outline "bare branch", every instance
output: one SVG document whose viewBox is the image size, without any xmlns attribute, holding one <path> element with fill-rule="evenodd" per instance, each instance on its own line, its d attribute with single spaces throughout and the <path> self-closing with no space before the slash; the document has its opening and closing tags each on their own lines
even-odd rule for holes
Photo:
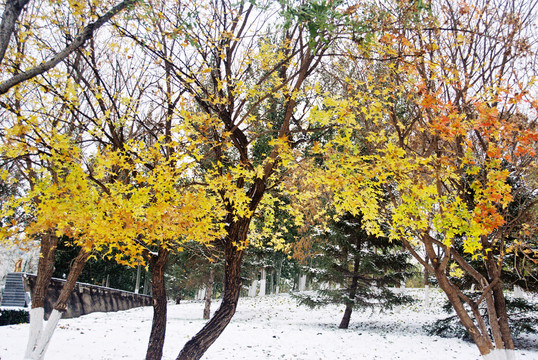
<svg viewBox="0 0 538 360">
<path fill-rule="evenodd" d="M 94 31 L 110 20 L 110 19 L 123 10 L 128 7 L 135 4 L 137 0 L 124 0 L 96 20 L 96 21 L 85 26 L 79 35 L 69 45 L 46 61 L 24 72 L 20 73 L 1 83 L 0 84 L 0 94 L 4 94 L 10 90 L 13 87 L 38 75 L 42 74 L 56 66 L 59 63 L 64 60 L 75 51 L 84 45 L 86 41 L 92 38 Z"/>
<path fill-rule="evenodd" d="M 23 8 L 28 4 L 30 0 L 7 0 L 5 6 L 0 25 L 0 64 L 2 63 L 10 41 L 12 34 L 14 30 L 15 24 L 20 15 Z"/>
</svg>

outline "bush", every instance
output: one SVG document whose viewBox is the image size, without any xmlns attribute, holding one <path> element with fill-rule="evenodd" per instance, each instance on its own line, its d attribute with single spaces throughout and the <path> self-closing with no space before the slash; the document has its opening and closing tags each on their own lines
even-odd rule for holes
<svg viewBox="0 0 538 360">
<path fill-rule="evenodd" d="M 0 326 L 7 325 L 25 323 L 29 323 L 29 314 L 27 310 L 4 309 L 0 309 Z"/>
</svg>

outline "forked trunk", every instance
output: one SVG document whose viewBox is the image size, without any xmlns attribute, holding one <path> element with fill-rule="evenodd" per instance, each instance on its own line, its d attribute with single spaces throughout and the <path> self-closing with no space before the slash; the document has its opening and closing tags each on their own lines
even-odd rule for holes
<svg viewBox="0 0 538 360">
<path fill-rule="evenodd" d="M 458 252 L 453 249 L 445 250 L 443 257 L 439 257 L 434 248 L 433 243 L 443 248 L 443 244 L 426 234 L 423 239 L 425 245 L 428 258 L 431 264 L 430 270 L 434 273 L 440 287 L 446 294 L 460 321 L 479 349 L 481 355 L 486 359 L 514 359 L 515 355 L 513 342 L 508 322 L 505 299 L 502 290 L 502 282 L 500 278 L 500 269 L 493 257 L 484 256 L 486 268 L 488 273 L 488 279 L 470 265 L 465 260 Z M 449 280 L 447 273 L 448 264 L 451 259 L 455 260 L 458 264 L 467 271 L 482 288 L 482 294 L 478 300 L 473 300 L 467 296 Z M 489 328 L 482 316 L 478 307 L 483 303 L 487 305 Z M 426 267 L 430 265 L 411 249 L 412 254 Z M 485 249 L 490 248 L 485 237 L 483 241 Z M 409 243 L 405 246 L 409 249 Z M 464 303 L 470 307 L 464 307 Z"/>
<path fill-rule="evenodd" d="M 44 358 L 47 349 L 58 323 L 66 309 L 68 300 L 72 292 L 76 285 L 77 280 L 85 265 L 89 257 L 90 253 L 81 249 L 73 262 L 66 280 L 51 313 L 44 329 L 42 320 L 43 313 L 42 308 L 34 308 L 31 314 L 31 323 L 34 316 L 36 322 L 30 326 L 30 339 L 25 356 L 25 359 L 40 360 Z M 33 346 L 29 346 L 32 342 Z M 38 319 L 39 315 L 42 318 Z"/>
<path fill-rule="evenodd" d="M 44 357 L 52 336 L 63 313 L 55 309 L 53 309 L 45 326 L 43 330 L 40 331 L 40 336 L 38 339 L 36 346 L 27 359 L 38 360 L 42 360 Z"/>
<path fill-rule="evenodd" d="M 167 302 L 164 277 L 164 270 L 169 254 L 169 250 L 161 248 L 156 256 L 152 256 L 150 262 L 152 269 L 152 289 L 153 317 L 152 326 L 146 356 L 146 360 L 159 360 L 162 358 L 162 354 L 166 331 L 167 311 Z"/>
<path fill-rule="evenodd" d="M 240 244 L 245 241 L 250 221 L 244 218 L 243 221 L 234 223 L 230 226 L 229 233 L 225 240 L 225 271 L 223 297 L 221 304 L 213 316 L 199 332 L 190 340 L 185 345 L 179 354 L 176 360 L 199 360 L 207 350 L 216 340 L 224 330 L 231 320 L 236 310 L 241 288 L 241 283 L 240 272 L 243 254 L 243 250 L 236 247 L 236 244 Z"/>
<path fill-rule="evenodd" d="M 509 341 L 504 341 L 505 336 L 502 332 L 501 324 L 506 314 L 506 308 L 504 308 L 504 314 L 498 312 L 496 308 L 502 311 L 502 307 L 496 304 L 498 299 L 491 295 L 491 290 L 486 290 L 485 296 L 488 309 L 490 326 L 495 345 L 491 340 L 489 333 L 479 314 L 478 309 L 473 310 L 475 320 L 479 323 L 479 327 L 476 326 L 464 307 L 456 291 L 450 283 L 444 273 L 436 275 L 440 286 L 444 291 L 455 310 L 461 322 L 473 339 L 479 350 L 482 356 L 486 360 L 514 360 L 516 357 L 513 344 L 509 342 L 512 338 L 508 329 L 508 337 Z M 504 301 L 504 294 L 501 299 Z"/>
<path fill-rule="evenodd" d="M 513 350 L 514 346 L 513 340 L 508 322 L 508 318 L 505 298 L 502 287 L 502 283 L 500 279 L 500 269 L 496 262 L 491 256 L 486 259 L 486 266 L 491 283 L 495 282 L 492 289 L 493 304 L 499 329 L 500 336 L 502 343 L 504 349 Z"/>
<path fill-rule="evenodd" d="M 452 305 L 460 321 L 467 331 L 479 349 L 481 355 L 489 354 L 494 348 L 494 347 L 487 333 L 485 334 L 475 325 L 472 319 L 467 312 L 457 292 L 450 283 L 444 271 L 436 269 L 435 275 L 441 288 L 446 294 L 448 299 Z"/>
</svg>

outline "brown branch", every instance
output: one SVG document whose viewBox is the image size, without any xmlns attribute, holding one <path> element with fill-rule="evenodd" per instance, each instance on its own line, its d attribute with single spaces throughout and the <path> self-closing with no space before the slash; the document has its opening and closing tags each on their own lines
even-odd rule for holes
<svg viewBox="0 0 538 360">
<path fill-rule="evenodd" d="M 15 24 L 20 15 L 23 8 L 28 4 L 30 0 L 6 0 L 5 6 L 0 25 L 0 64 L 2 63 L 15 27 Z"/>
<path fill-rule="evenodd" d="M 403 242 L 405 248 L 411 253 L 413 257 L 423 265 L 425 269 L 426 269 L 430 272 L 435 272 L 434 268 L 419 255 L 412 247 L 406 239 L 402 238 L 402 244 Z"/>
<path fill-rule="evenodd" d="M 32 78 L 42 74 L 56 66 L 59 63 L 67 58 L 72 53 L 84 45 L 86 41 L 93 37 L 93 32 L 110 20 L 110 19 L 123 10 L 128 7 L 135 4 L 137 0 L 124 0 L 100 17 L 94 22 L 89 24 L 84 27 L 79 35 L 74 39 L 72 43 L 46 61 L 24 72 L 20 73 L 1 83 L 0 84 L 0 94 L 4 94 L 10 90 L 13 87 Z"/>
</svg>

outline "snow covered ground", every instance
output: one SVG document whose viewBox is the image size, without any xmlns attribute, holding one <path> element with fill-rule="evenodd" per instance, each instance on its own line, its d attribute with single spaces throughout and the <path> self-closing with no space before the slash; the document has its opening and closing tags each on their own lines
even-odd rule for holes
<svg viewBox="0 0 538 360">
<path fill-rule="evenodd" d="M 406 360 L 473 360 L 480 359 L 476 345 L 457 339 L 448 339 L 427 335 L 422 328 L 424 324 L 445 316 L 439 306 L 442 294 L 434 292 L 430 309 L 424 309 L 421 302 L 382 313 L 367 311 L 353 313 L 349 330 L 342 330 L 337 328 L 343 312 L 343 307 L 330 306 L 316 311 L 297 305 L 295 300 L 286 294 L 259 298 L 242 298 L 235 316 L 222 335 L 208 351 L 204 358 L 214 360 L 271 359 L 326 360 L 374 359 L 385 360 L 401 359 Z M 48 360 L 78 359 L 83 360 L 114 359 L 143 359 L 151 326 L 152 308 L 148 307 L 113 313 L 94 313 L 75 319 L 60 320 L 59 327 L 52 340 L 46 358 Z M 175 359 L 184 343 L 200 329 L 205 322 L 202 318 L 203 302 L 186 301 L 178 305 L 170 305 L 168 312 L 168 325 L 163 359 Z M 22 359 L 29 328 L 27 324 L 0 327 L 0 360 Z M 535 345 L 534 350 L 518 350 L 518 360 L 538 360 L 538 337 L 531 337 L 530 342 Z M 219 302 L 214 302 L 212 309 L 216 309 Z M 413 290 L 418 294 L 422 290 Z"/>
</svg>

